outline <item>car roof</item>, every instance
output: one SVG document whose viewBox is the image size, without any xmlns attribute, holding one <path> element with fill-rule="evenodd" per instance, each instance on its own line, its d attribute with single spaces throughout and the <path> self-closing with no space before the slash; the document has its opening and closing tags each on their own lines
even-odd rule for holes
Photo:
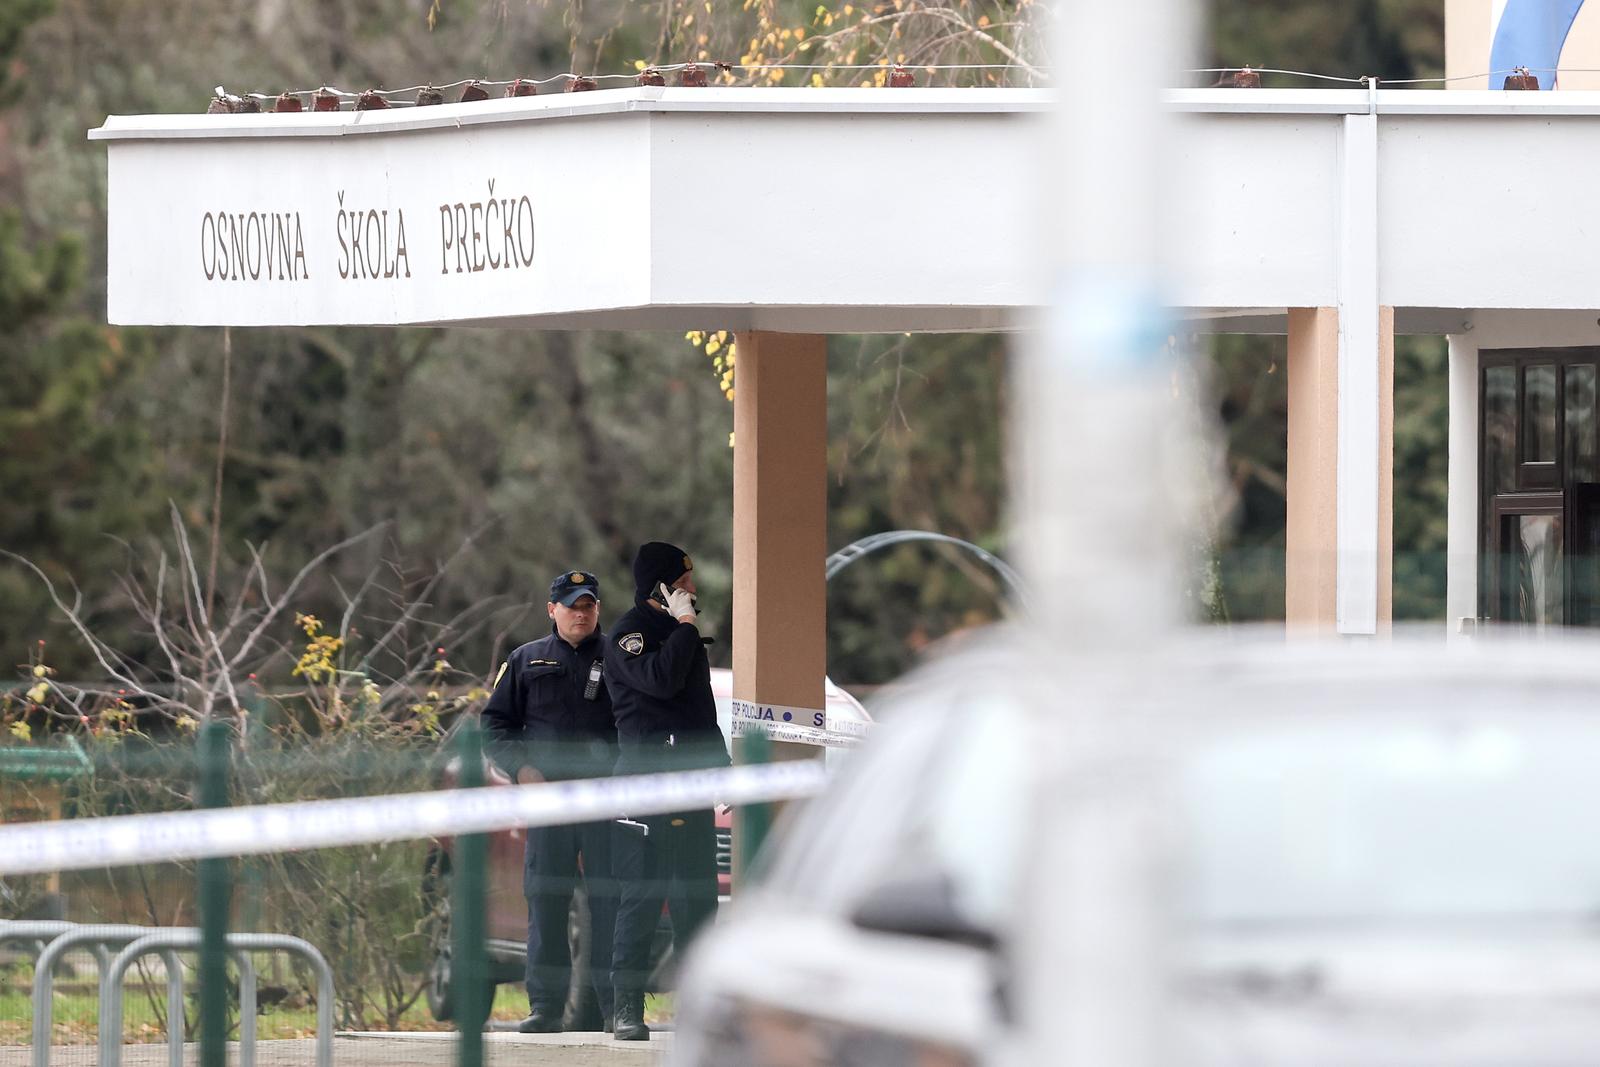
<svg viewBox="0 0 1600 1067">
<path fill-rule="evenodd" d="M 1536 635 L 1492 632 L 1448 641 L 1436 626 L 1409 630 L 1401 626 L 1383 637 L 1310 639 L 1286 636 L 1282 626 L 1195 627 L 1176 631 L 1164 642 L 1129 652 L 1073 648 L 1070 643 L 1042 649 L 1039 635 L 1015 624 L 999 624 L 948 655 L 935 658 L 901 680 L 874 707 L 879 719 L 895 719 L 903 709 L 920 717 L 946 709 L 955 715 L 993 698 L 1064 711 L 1071 699 L 1109 699 L 1124 712 L 1138 708 L 1151 714 L 1151 724 L 1171 715 L 1196 727 L 1262 717 L 1280 720 L 1320 713 L 1422 717 L 1475 713 L 1600 712 L 1600 633 L 1564 631 Z"/>
</svg>

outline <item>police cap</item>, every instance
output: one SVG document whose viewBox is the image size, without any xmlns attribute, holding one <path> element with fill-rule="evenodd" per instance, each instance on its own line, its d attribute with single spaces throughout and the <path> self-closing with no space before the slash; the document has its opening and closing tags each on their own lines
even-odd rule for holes
<svg viewBox="0 0 1600 1067">
<path fill-rule="evenodd" d="M 592 596 L 597 602 L 600 598 L 600 589 L 597 577 L 589 572 L 573 570 L 559 575 L 550 583 L 550 603 L 556 603 L 571 607 L 581 596 Z"/>
</svg>

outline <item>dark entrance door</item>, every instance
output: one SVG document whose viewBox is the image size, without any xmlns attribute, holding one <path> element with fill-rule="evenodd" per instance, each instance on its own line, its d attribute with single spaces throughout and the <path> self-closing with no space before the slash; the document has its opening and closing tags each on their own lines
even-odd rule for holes
<svg viewBox="0 0 1600 1067">
<path fill-rule="evenodd" d="M 1538 627 L 1600 624 L 1600 475 L 1597 470 L 1596 378 L 1600 347 L 1486 351 L 1480 354 L 1480 616 L 1494 621 Z"/>
</svg>

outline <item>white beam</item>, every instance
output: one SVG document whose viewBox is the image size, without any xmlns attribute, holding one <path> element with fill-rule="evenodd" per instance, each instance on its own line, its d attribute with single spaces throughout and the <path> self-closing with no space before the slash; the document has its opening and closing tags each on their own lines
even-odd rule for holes
<svg viewBox="0 0 1600 1067">
<path fill-rule="evenodd" d="M 1376 111 L 1344 117 L 1341 150 L 1339 285 L 1338 423 L 1336 611 L 1339 634 L 1376 634 L 1378 609 L 1380 375 L 1379 370 L 1378 157 L 1377 118 Z"/>
<path fill-rule="evenodd" d="M 1448 634 L 1454 636 L 1463 632 L 1462 621 L 1478 618 L 1479 428 L 1479 348 L 1475 331 L 1448 335 L 1448 372 L 1449 380 L 1447 499 L 1447 567 L 1446 614 Z M 1472 324 L 1464 320 L 1461 325 L 1470 328 Z"/>
<path fill-rule="evenodd" d="M 109 145 L 109 312 L 113 323 L 210 325 L 476 323 L 678 329 L 686 323 L 793 332 L 1014 329 L 1047 297 L 1016 251 L 1045 222 L 1030 191 L 1039 132 L 1034 122 L 1052 94 L 1036 90 L 716 89 L 613 90 L 378 112 L 113 117 L 91 135 Z M 1168 165 L 1183 176 L 1167 245 L 1175 270 L 1166 298 L 1183 310 L 1349 306 L 1353 249 L 1376 258 L 1377 300 L 1410 322 L 1409 308 L 1578 309 L 1600 305 L 1600 246 L 1586 232 L 1600 160 L 1600 92 L 1529 93 L 1361 90 L 1193 90 L 1168 93 L 1169 105 L 1194 119 L 1170 143 Z M 294 216 L 311 281 L 207 280 L 200 254 L 205 214 Z M 537 241 L 534 262 L 512 272 L 439 270 L 487 220 L 490 179 L 497 198 L 529 196 Z M 341 278 L 340 211 L 390 212 L 380 276 L 395 263 L 398 213 L 406 213 L 409 276 Z M 1376 159 L 1376 193 L 1350 201 L 1348 131 L 1362 128 Z M 1045 175 L 1059 195 L 1072 161 Z M 772 220 L 763 239 L 750 238 L 755 218 Z"/>
</svg>

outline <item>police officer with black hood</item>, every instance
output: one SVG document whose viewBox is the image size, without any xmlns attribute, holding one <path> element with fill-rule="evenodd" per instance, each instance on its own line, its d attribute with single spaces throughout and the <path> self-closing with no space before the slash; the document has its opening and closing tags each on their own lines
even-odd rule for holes
<svg viewBox="0 0 1600 1067">
<path fill-rule="evenodd" d="M 635 606 L 616 621 L 605 644 L 605 675 L 611 691 L 620 747 L 615 773 L 621 775 L 728 766 L 729 760 L 711 689 L 709 661 L 697 626 L 693 562 L 683 550 L 664 541 L 641 544 L 634 559 Z M 622 822 L 613 845 L 613 873 L 620 885 L 611 980 L 615 994 L 615 1039 L 647 1040 L 650 1032 L 643 1019 L 643 1000 L 652 939 L 664 901 L 668 903 L 676 952 L 681 953 L 701 926 L 713 917 L 717 906 L 714 813 L 707 808 Z"/>
<path fill-rule="evenodd" d="M 557 576 L 550 585 L 548 611 L 553 633 L 514 649 L 502 667 L 482 716 L 489 752 L 502 769 L 519 784 L 609 776 L 616 756 L 616 731 L 611 698 L 604 678 L 603 634 L 598 625 L 600 586 L 593 573 L 576 569 Z M 590 974 L 603 1017 L 612 1013 L 610 969 L 616 900 L 615 884 L 609 879 L 613 824 L 604 822 L 527 829 L 525 843 L 524 891 L 529 911 L 526 982 L 531 1014 L 518 1025 L 523 1033 L 560 1032 L 571 978 L 568 917 L 572 897 L 581 876 L 587 884 L 591 917 Z"/>
</svg>

